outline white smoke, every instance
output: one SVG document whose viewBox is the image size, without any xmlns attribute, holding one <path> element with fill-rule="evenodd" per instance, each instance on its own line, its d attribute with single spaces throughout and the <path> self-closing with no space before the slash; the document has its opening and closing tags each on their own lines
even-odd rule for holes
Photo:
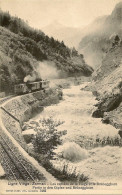
<svg viewBox="0 0 122 195">
<path fill-rule="evenodd" d="M 29 82 L 34 82 L 36 79 L 36 75 L 30 76 L 32 75 L 28 75 L 24 78 L 24 82 L 31 81 Z"/>
<path fill-rule="evenodd" d="M 57 70 L 56 66 L 55 66 L 54 62 L 48 61 L 50 62 L 44 61 L 43 62 L 39 62 L 38 65 L 37 64 L 34 68 L 34 70 L 31 74 L 27 75 L 24 79 L 24 82 L 31 81 L 29 82 L 33 82 L 40 79 L 49 79 L 47 80 L 55 79 L 59 78 L 60 72 L 60 70 Z"/>
<path fill-rule="evenodd" d="M 47 80 L 51 79 L 55 79 L 59 77 L 59 75 L 60 71 L 58 70 L 57 69 L 54 63 L 50 61 L 51 62 L 44 61 L 42 62 L 40 62 L 37 68 L 37 71 L 41 78 L 44 79 L 49 79 Z"/>
</svg>

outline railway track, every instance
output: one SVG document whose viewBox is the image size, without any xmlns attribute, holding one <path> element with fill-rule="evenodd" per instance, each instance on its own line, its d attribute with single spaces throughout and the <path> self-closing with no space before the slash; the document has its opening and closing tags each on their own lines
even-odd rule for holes
<svg viewBox="0 0 122 195">
<path fill-rule="evenodd" d="M 55 178 L 50 174 L 40 165 L 38 163 L 35 159 L 28 155 L 26 151 L 23 150 L 23 149 L 17 142 L 11 134 L 5 127 L 2 121 L 1 116 L 0 119 L 1 123 L 0 130 L 0 153 L 1 159 L 0 157 L 0 162 L 6 174 L 6 177 L 4 177 L 8 180 L 11 180 L 18 181 L 19 184 L 21 180 L 26 181 L 30 181 L 34 182 L 41 181 L 46 181 L 50 180 L 51 181 L 55 181 Z M 15 96 L 11 96 L 4 98 L 0 99 L 0 114 L 2 113 L 1 111 L 3 110 L 17 121 L 20 122 L 15 118 L 17 117 L 14 117 L 4 108 L 4 104 Z"/>
<path fill-rule="evenodd" d="M 6 177 L 4 177 L 8 180 L 13 180 L 18 181 L 18 179 L 21 179 L 21 175 L 20 174 L 17 170 L 11 159 L 8 155 L 0 143 L 0 152 L 2 161 L 1 162 L 2 166 L 6 172 Z"/>
<path fill-rule="evenodd" d="M 29 170 L 28 169 L 24 163 L 22 162 L 21 155 L 19 159 L 18 157 L 14 151 L 11 147 L 6 141 L 4 137 L 0 135 L 0 146 L 2 158 L 2 162 L 1 163 L 3 167 L 6 171 L 7 178 L 10 180 L 14 180 L 18 181 L 19 180 L 32 181 L 39 180 L 38 175 L 34 174 L 31 172 L 32 170 L 33 169 Z"/>
</svg>

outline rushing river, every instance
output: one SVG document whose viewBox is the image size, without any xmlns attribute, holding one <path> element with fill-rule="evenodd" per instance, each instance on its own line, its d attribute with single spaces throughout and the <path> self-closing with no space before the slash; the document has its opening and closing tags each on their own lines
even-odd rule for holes
<svg viewBox="0 0 122 195">
<path fill-rule="evenodd" d="M 109 140 L 118 137 L 118 130 L 108 124 L 103 124 L 100 118 L 92 118 L 92 113 L 96 108 L 94 106 L 97 102 L 91 92 L 87 91 L 81 90 L 87 83 L 76 86 L 71 86 L 71 88 L 63 90 L 63 100 L 60 101 L 60 103 L 46 107 L 43 112 L 33 119 L 37 121 L 41 119 L 46 118 L 52 117 L 52 119 L 57 120 L 64 121 L 64 123 L 57 127 L 59 131 L 63 130 L 67 130 L 67 134 L 63 136 L 63 145 L 57 149 L 57 154 L 63 151 L 64 155 L 62 160 L 58 161 L 53 161 L 54 166 L 58 168 L 62 166 L 62 164 L 67 162 L 67 158 L 69 160 L 68 163 L 70 168 L 75 166 L 79 172 L 89 175 L 92 179 L 99 178 L 99 180 L 110 178 L 113 179 L 120 179 L 122 176 L 122 171 L 119 170 L 122 168 L 121 161 L 122 163 L 122 155 L 120 155 L 122 151 L 120 147 L 116 146 L 109 145 L 109 146 L 104 145 L 104 146 L 97 144 L 96 140 L 107 140 L 109 136 Z M 114 171 L 112 170 L 116 170 L 116 174 Z"/>
<path fill-rule="evenodd" d="M 63 100 L 58 104 L 46 107 L 43 112 L 36 117 L 36 121 L 37 120 L 41 118 L 47 118 L 51 117 L 55 120 L 65 121 L 64 122 L 63 124 L 59 126 L 58 130 L 67 130 L 67 134 L 65 137 L 65 141 L 74 141 L 74 142 L 79 144 L 83 136 L 83 139 L 88 138 L 92 138 L 101 137 L 101 138 L 109 136 L 110 137 L 114 137 L 118 133 L 117 129 L 116 129 L 110 125 L 103 124 L 100 119 L 91 117 L 93 111 L 97 108 L 94 106 L 97 102 L 91 92 L 87 91 L 81 90 L 85 85 L 85 82 L 84 84 L 77 86 L 72 86 L 71 88 L 63 90 Z"/>
</svg>

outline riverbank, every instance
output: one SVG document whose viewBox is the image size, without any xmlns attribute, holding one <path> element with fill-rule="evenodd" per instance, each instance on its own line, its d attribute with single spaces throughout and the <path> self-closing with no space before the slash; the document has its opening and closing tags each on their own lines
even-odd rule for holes
<svg viewBox="0 0 122 195">
<path fill-rule="evenodd" d="M 122 111 L 121 113 L 122 107 L 122 81 L 121 77 L 122 73 L 122 69 L 121 65 L 109 75 L 101 80 L 95 81 L 97 82 L 92 82 L 88 88 L 89 91 L 90 89 L 99 101 L 96 105 L 97 108 L 93 114 L 93 117 L 102 118 L 103 118 L 103 122 L 106 123 L 110 124 L 120 130 L 121 133 L 122 131 Z"/>
</svg>

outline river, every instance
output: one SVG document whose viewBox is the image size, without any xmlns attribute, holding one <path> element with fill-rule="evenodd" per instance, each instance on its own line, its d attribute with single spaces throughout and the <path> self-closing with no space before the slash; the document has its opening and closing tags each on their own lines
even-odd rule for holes
<svg viewBox="0 0 122 195">
<path fill-rule="evenodd" d="M 41 119 L 46 118 L 52 117 L 52 119 L 57 120 L 63 121 L 65 122 L 58 127 L 58 131 L 67 130 L 67 134 L 63 136 L 63 145 L 58 147 L 56 151 L 57 155 L 63 154 L 63 158 L 59 158 L 56 162 L 56 160 L 52 161 L 53 165 L 58 169 L 62 167 L 64 163 L 68 163 L 69 171 L 75 167 L 77 168 L 77 172 L 83 173 L 87 175 L 92 179 L 97 181 L 99 177 L 99 181 L 105 180 L 109 179 L 109 181 L 116 180 L 122 178 L 122 173 L 120 170 L 122 159 L 122 149 L 118 146 L 114 146 L 110 144 L 106 145 L 106 139 L 113 140 L 118 137 L 118 130 L 111 125 L 102 123 L 100 118 L 92 118 L 92 112 L 96 109 L 94 105 L 98 102 L 97 101 L 90 91 L 86 91 L 82 89 L 88 83 L 83 83 L 82 85 L 74 86 L 73 85 L 68 89 L 63 89 L 63 100 L 60 101 L 60 103 L 46 107 L 40 114 L 32 119 L 37 121 Z"/>
<path fill-rule="evenodd" d="M 42 113 L 40 114 L 35 118 L 37 121 L 41 118 L 47 118 L 51 117 L 55 120 L 65 121 L 64 122 L 63 124 L 59 126 L 58 130 L 67 130 L 67 134 L 64 139 L 66 140 L 64 141 L 73 141 L 78 144 L 80 144 L 82 137 L 85 139 L 85 137 L 89 139 L 91 138 L 96 139 L 96 137 L 101 137 L 101 138 L 109 136 L 109 137 L 113 137 L 117 135 L 118 131 L 113 127 L 111 125 L 107 125 L 102 123 L 100 118 L 93 118 L 92 116 L 92 112 L 97 108 L 94 106 L 97 102 L 92 94 L 92 92 L 81 90 L 87 83 L 84 83 L 84 84 L 76 86 L 72 86 L 71 88 L 63 90 L 63 100 L 58 104 L 46 107 Z"/>
</svg>

